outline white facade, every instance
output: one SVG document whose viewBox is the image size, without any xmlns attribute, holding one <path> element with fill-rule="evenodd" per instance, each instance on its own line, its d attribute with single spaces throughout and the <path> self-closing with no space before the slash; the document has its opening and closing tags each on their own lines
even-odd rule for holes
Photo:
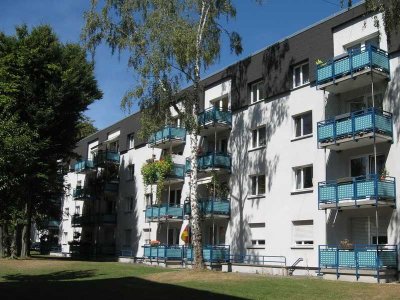
<svg viewBox="0 0 400 300">
<path fill-rule="evenodd" d="M 264 100 L 260 91 L 253 102 L 253 94 L 258 92 L 249 85 L 248 98 L 252 97 L 249 106 L 232 112 L 232 126 L 203 127 L 200 139 L 201 155 L 213 152 L 230 152 L 231 164 L 230 172 L 216 168 L 219 180 L 229 184 L 230 213 L 228 217 L 214 216 L 203 220 L 203 244 L 229 245 L 231 254 L 266 256 L 285 256 L 288 267 L 301 258 L 299 266 L 306 268 L 317 268 L 319 264 L 319 245 L 337 245 L 347 239 L 353 244 L 375 244 L 377 239 L 383 244 L 398 245 L 400 240 L 398 221 L 399 209 L 387 205 L 382 207 L 355 205 L 349 209 L 335 208 L 319 209 L 318 183 L 352 177 L 354 173 L 365 175 L 373 172 L 374 154 L 374 143 L 361 137 L 358 145 L 340 141 L 337 146 L 319 147 L 317 122 L 347 114 L 358 108 L 364 109 L 372 106 L 372 88 L 374 92 L 374 106 L 393 113 L 393 143 L 376 141 L 376 155 L 381 159 L 390 177 L 400 178 L 398 134 L 400 130 L 399 105 L 400 55 L 391 55 L 390 60 L 390 82 L 386 80 L 380 69 L 376 70 L 377 75 L 370 80 L 363 70 L 357 70 L 360 74 L 356 80 L 342 78 L 340 83 L 331 85 L 328 81 L 322 88 L 308 82 L 306 71 L 302 70 L 301 84 L 284 95 Z M 155 240 L 167 245 L 185 245 L 180 237 L 189 220 L 188 214 L 179 218 L 146 220 L 146 209 L 151 205 L 146 194 L 155 194 L 155 186 L 145 188 L 140 170 L 148 159 L 158 160 L 168 152 L 172 154 L 174 163 L 184 166 L 186 158 L 190 156 L 190 140 L 186 136 L 186 142 L 161 143 L 152 147 L 147 146 L 135 147 L 121 153 L 119 167 L 119 187 L 115 210 L 117 217 L 114 234 L 117 255 L 126 250 L 130 256 L 139 257 L 146 255 L 143 246 Z M 386 33 L 373 25 L 373 17 L 364 17 L 337 27 L 332 32 L 334 56 L 343 54 L 358 43 L 362 49 L 368 40 L 379 37 L 377 47 L 387 52 L 388 48 Z M 205 89 L 205 111 L 216 107 L 222 111 L 231 109 L 232 81 L 228 78 Z M 74 232 L 82 233 L 80 228 L 71 227 L 71 217 L 79 206 L 82 213 L 87 202 L 76 200 L 66 193 L 63 211 L 69 210 L 69 216 L 64 215 L 62 230 L 62 252 L 70 252 L 67 241 L 72 241 Z M 167 181 L 162 203 L 183 207 L 189 196 L 189 178 L 186 173 L 180 180 Z M 206 185 L 211 182 L 211 171 L 199 172 L 199 198 L 212 197 Z M 68 182 L 72 191 L 80 182 L 85 182 L 85 174 L 68 173 Z M 92 159 L 91 148 L 98 146 L 99 140 L 88 143 L 88 158 Z M 108 136 L 108 140 L 116 140 L 123 131 L 118 129 Z M 315 62 L 309 61 L 310 73 Z M 400 196 L 396 189 L 395 199 Z M 98 232 L 103 230 L 99 225 Z"/>
</svg>

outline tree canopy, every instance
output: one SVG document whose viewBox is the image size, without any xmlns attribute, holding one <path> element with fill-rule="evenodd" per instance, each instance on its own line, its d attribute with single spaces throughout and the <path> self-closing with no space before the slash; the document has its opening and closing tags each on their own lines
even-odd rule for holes
<svg viewBox="0 0 400 300">
<path fill-rule="evenodd" d="M 79 125 L 83 118 L 83 111 L 94 101 L 102 97 L 93 74 L 93 65 L 86 60 L 86 53 L 78 44 L 62 44 L 49 26 L 45 25 L 36 27 L 29 31 L 27 25 L 16 27 L 16 34 L 12 37 L 0 32 L 0 149 L 0 205 L 5 207 L 0 216 L 0 225 L 15 223 L 24 226 L 24 241 L 29 243 L 29 228 L 32 218 L 56 217 L 57 211 L 54 207 L 63 191 L 62 178 L 60 174 L 60 162 L 66 162 L 74 156 L 73 152 L 79 137 Z M 15 212 L 19 212 L 17 220 Z"/>
</svg>

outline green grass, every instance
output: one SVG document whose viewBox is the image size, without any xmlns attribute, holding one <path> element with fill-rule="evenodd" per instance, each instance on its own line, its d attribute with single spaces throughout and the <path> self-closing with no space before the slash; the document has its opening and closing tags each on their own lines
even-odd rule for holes
<svg viewBox="0 0 400 300">
<path fill-rule="evenodd" d="M 125 264 L 110 262 L 98 262 L 76 261 L 67 259 L 38 258 L 30 260 L 0 260 L 0 299 L 33 299 L 38 297 L 48 299 L 94 299 L 98 300 L 107 299 L 197 299 L 400 299 L 400 284 L 373 284 L 349 283 L 308 278 L 268 277 L 257 275 L 236 274 L 206 271 L 202 272 L 197 272 L 186 270 L 173 270 L 147 266 L 139 264 Z"/>
</svg>

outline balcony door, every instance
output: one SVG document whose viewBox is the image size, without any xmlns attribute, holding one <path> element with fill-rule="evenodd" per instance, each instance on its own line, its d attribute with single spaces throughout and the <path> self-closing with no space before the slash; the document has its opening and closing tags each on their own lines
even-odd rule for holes
<svg viewBox="0 0 400 300">
<path fill-rule="evenodd" d="M 168 231 L 168 245 L 178 245 L 179 243 L 179 229 L 177 228 L 169 228 Z"/>
<path fill-rule="evenodd" d="M 374 160 L 374 156 L 372 155 L 367 155 L 363 156 L 357 157 L 350 159 L 350 176 L 353 177 L 364 176 L 368 174 L 373 174 L 375 173 L 374 166 L 375 165 Z M 378 170 L 377 174 L 381 174 L 385 168 L 385 155 L 377 155 L 377 170 Z"/>
<path fill-rule="evenodd" d="M 181 200 L 182 190 L 178 189 L 180 190 L 172 190 L 170 191 L 169 200 L 169 204 L 172 205 L 179 205 L 181 204 Z"/>
<path fill-rule="evenodd" d="M 351 227 L 351 238 L 350 242 L 357 245 L 361 245 L 376 244 L 377 234 L 376 226 L 374 217 L 368 217 L 355 217 L 350 219 Z M 378 239 L 378 244 L 388 244 L 387 230 L 389 225 L 389 218 L 380 218 L 379 222 Z"/>
</svg>

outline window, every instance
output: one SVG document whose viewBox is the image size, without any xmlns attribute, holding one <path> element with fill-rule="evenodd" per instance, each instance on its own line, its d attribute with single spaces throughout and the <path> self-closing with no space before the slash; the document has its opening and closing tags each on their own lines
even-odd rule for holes
<svg viewBox="0 0 400 300">
<path fill-rule="evenodd" d="M 313 186 L 313 167 L 311 166 L 305 166 L 303 167 L 296 168 L 294 169 L 295 181 L 295 189 L 298 190 L 306 189 L 314 187 Z"/>
<path fill-rule="evenodd" d="M 134 133 L 130 133 L 132 134 L 129 134 L 127 140 L 128 138 L 128 149 L 130 149 L 134 148 Z"/>
<path fill-rule="evenodd" d="M 252 146 L 253 150 L 255 148 L 262 147 L 266 145 L 266 128 L 267 127 L 263 126 L 256 129 L 252 130 Z"/>
<path fill-rule="evenodd" d="M 67 208 L 69 207 L 65 208 L 64 212 L 64 216 L 68 218 L 70 213 L 69 212 L 69 208 Z"/>
<path fill-rule="evenodd" d="M 67 244 L 68 238 L 68 232 L 63 232 L 62 240 L 63 244 Z"/>
<path fill-rule="evenodd" d="M 181 202 L 181 198 L 182 190 L 172 190 L 170 191 L 169 204 L 172 205 L 179 205 Z"/>
<path fill-rule="evenodd" d="M 254 103 L 259 101 L 264 100 L 265 96 L 263 86 L 263 81 L 258 81 L 260 82 L 253 83 L 251 86 L 251 103 Z"/>
<path fill-rule="evenodd" d="M 374 174 L 375 172 L 375 163 L 374 156 L 372 155 L 366 155 L 362 156 L 350 159 L 350 177 L 364 176 L 368 174 Z M 382 174 L 384 169 L 385 169 L 385 155 L 377 155 L 376 159 L 377 167 L 378 171 L 377 174 Z"/>
<path fill-rule="evenodd" d="M 293 67 L 293 88 L 295 88 L 306 84 L 309 83 L 309 67 L 308 63 L 306 63 L 301 65 Z"/>
<path fill-rule="evenodd" d="M 134 180 L 135 178 L 135 165 L 133 164 L 129 165 L 128 166 L 128 178 L 127 176 L 128 180 Z"/>
<path fill-rule="evenodd" d="M 312 111 L 299 115 L 293 117 L 294 125 L 294 133 L 296 138 L 312 134 L 313 130 L 312 123 Z"/>
<path fill-rule="evenodd" d="M 124 247 L 129 247 L 131 246 L 131 242 L 132 230 L 130 229 L 126 229 L 124 232 Z"/>
<path fill-rule="evenodd" d="M 134 202 L 134 198 L 132 197 L 126 197 L 126 212 L 130 212 L 133 211 Z"/>
<path fill-rule="evenodd" d="M 251 195 L 255 196 L 260 195 L 264 195 L 265 193 L 265 175 L 252 175 L 254 176 L 250 176 L 251 186 Z"/>
<path fill-rule="evenodd" d="M 303 220 L 299 221 L 292 221 L 293 246 L 296 247 L 310 247 L 314 244 L 313 231 L 313 220 Z"/>
<path fill-rule="evenodd" d="M 76 206 L 75 209 L 75 214 L 80 215 L 80 206 Z"/>
<path fill-rule="evenodd" d="M 153 201 L 152 202 L 153 196 L 151 193 L 147 193 L 149 194 L 145 194 L 145 202 L 146 206 L 151 206 Z"/>
<path fill-rule="evenodd" d="M 251 238 L 251 242 L 250 246 L 246 247 L 249 249 L 265 249 L 265 243 L 266 245 L 265 236 L 265 223 L 249 223 Z"/>
</svg>

